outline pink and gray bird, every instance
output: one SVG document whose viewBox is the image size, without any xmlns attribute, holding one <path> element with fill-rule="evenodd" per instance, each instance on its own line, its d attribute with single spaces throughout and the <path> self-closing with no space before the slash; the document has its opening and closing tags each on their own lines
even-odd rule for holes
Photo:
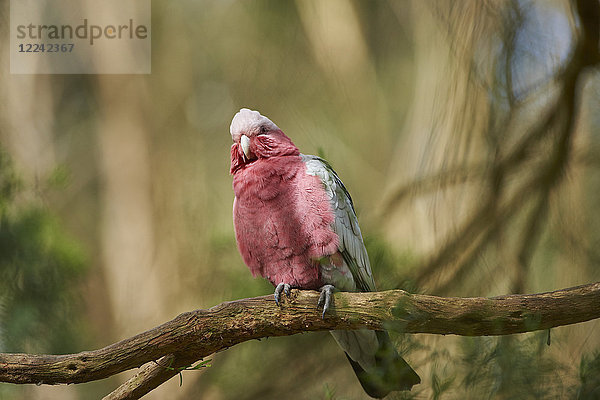
<svg viewBox="0 0 600 400">
<path fill-rule="evenodd" d="M 352 291 L 375 291 L 376 287 L 351 197 L 340 179 L 328 163 L 319 157 L 301 154 L 291 140 L 269 119 L 258 112 L 243 108 L 233 117 L 230 132 L 234 143 L 231 148 L 231 170 L 234 193 L 233 217 L 238 248 L 244 261 L 254 276 L 259 275 L 267 279 L 275 286 L 275 300 L 279 304 L 282 294 L 289 295 L 290 288 L 311 289 L 322 291 L 318 306 L 323 305 L 323 317 L 329 307 L 333 290 Z M 395 390 L 410 390 L 413 385 L 420 383 L 419 375 L 396 353 L 386 331 L 357 330 L 353 331 L 331 331 L 332 335 L 345 353 L 364 390 L 372 397 L 380 398 Z"/>
</svg>

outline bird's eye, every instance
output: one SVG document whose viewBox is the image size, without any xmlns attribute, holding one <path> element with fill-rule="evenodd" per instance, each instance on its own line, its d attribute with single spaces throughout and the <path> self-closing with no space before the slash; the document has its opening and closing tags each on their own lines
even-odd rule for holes
<svg viewBox="0 0 600 400">
<path fill-rule="evenodd" d="M 261 127 L 260 125 L 259 134 L 262 135 L 267 134 L 267 129 L 263 124 Z"/>
</svg>

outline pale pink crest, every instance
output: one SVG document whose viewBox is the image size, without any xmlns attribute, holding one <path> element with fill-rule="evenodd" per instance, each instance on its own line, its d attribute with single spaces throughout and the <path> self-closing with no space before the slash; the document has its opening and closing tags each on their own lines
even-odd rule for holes
<svg viewBox="0 0 600 400">
<path fill-rule="evenodd" d="M 267 127 L 270 130 L 279 130 L 279 128 L 268 118 L 262 115 L 257 111 L 251 110 L 243 107 L 241 110 L 234 115 L 230 127 L 230 133 L 233 141 L 237 143 L 240 139 L 240 135 L 244 134 L 250 136 L 259 134 L 261 126 Z"/>
</svg>

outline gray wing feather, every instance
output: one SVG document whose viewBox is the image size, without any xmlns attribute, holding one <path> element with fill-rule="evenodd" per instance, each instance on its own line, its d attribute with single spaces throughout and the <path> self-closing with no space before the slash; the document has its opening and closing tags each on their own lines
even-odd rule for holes
<svg viewBox="0 0 600 400">
<path fill-rule="evenodd" d="M 326 161 L 316 156 L 302 155 L 308 174 L 320 177 L 335 213 L 335 221 L 332 227 L 339 238 L 339 249 L 355 280 L 357 287 L 360 291 L 375 291 L 376 289 L 372 274 L 368 255 L 366 251 L 351 197 L 342 182 L 333 169 Z"/>
</svg>

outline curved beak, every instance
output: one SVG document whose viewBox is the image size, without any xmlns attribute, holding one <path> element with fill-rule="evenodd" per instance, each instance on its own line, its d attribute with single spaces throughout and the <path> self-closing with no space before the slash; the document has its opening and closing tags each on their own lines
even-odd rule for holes
<svg viewBox="0 0 600 400">
<path fill-rule="evenodd" d="M 245 135 L 241 135 L 240 140 L 240 144 L 243 152 L 246 158 L 249 159 L 250 151 L 250 139 Z"/>
</svg>

